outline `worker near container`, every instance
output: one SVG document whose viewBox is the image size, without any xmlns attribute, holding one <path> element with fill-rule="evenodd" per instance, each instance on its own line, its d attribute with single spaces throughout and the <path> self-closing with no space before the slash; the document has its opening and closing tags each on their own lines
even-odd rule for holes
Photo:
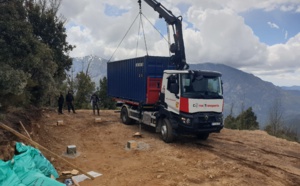
<svg viewBox="0 0 300 186">
<path fill-rule="evenodd" d="M 71 91 L 68 91 L 68 94 L 66 96 L 66 101 L 68 108 L 68 110 L 69 114 L 72 109 L 73 113 L 76 113 L 74 107 L 73 103 L 74 99 L 73 95 L 72 95 Z"/>
<path fill-rule="evenodd" d="M 60 95 L 58 99 L 58 114 L 63 114 L 62 110 L 64 102 L 64 97 L 62 93 L 60 93 Z"/>
<path fill-rule="evenodd" d="M 100 116 L 99 109 L 99 104 L 100 100 L 96 93 L 92 93 L 94 94 L 92 95 L 90 101 L 92 102 L 93 112 L 94 116 L 95 114 L 95 110 L 97 109 L 98 116 L 99 114 Z"/>
</svg>

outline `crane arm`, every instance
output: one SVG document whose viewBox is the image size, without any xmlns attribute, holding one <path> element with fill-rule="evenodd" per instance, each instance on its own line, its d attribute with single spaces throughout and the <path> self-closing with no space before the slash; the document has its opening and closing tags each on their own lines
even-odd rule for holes
<svg viewBox="0 0 300 186">
<path fill-rule="evenodd" d="M 186 62 L 185 51 L 182 29 L 182 17 L 180 16 L 178 17 L 174 16 L 172 12 L 166 8 L 160 3 L 155 0 L 144 0 L 148 5 L 152 7 L 155 11 L 159 13 L 159 18 L 164 18 L 166 22 L 170 25 L 172 25 L 174 34 L 173 35 L 174 39 L 174 43 L 170 45 L 170 52 L 175 54 L 171 56 L 171 62 L 175 65 L 177 70 L 188 69 L 188 66 Z M 140 3 L 141 0 L 137 1 Z M 175 30 L 174 28 L 175 25 Z"/>
</svg>

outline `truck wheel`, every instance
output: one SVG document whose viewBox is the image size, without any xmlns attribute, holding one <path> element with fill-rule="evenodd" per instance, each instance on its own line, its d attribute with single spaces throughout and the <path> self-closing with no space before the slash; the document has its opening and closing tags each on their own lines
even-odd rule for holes
<svg viewBox="0 0 300 186">
<path fill-rule="evenodd" d="M 201 140 L 207 140 L 208 136 L 209 138 L 209 133 L 199 133 L 201 134 L 197 134 L 197 138 Z"/>
<path fill-rule="evenodd" d="M 161 131 L 161 137 L 164 142 L 169 143 L 173 141 L 174 139 L 172 128 L 172 127 L 169 120 L 168 119 L 164 119 L 162 120 Z"/>
<path fill-rule="evenodd" d="M 125 107 L 124 106 L 121 110 L 121 116 L 120 114 L 121 119 L 124 124 L 128 125 L 133 121 L 131 120 L 133 119 L 129 118 L 127 108 Z"/>
</svg>

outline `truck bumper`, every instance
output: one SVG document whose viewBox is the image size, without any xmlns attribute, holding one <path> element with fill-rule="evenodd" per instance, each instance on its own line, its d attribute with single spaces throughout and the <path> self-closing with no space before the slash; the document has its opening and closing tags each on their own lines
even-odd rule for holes
<svg viewBox="0 0 300 186">
<path fill-rule="evenodd" d="M 190 134 L 208 133 L 212 133 L 216 132 L 217 133 L 221 131 L 222 128 L 223 130 L 223 124 L 218 126 L 212 126 L 211 124 L 207 124 L 203 125 L 203 124 L 196 126 L 188 127 L 190 126 L 182 125 L 182 124 L 177 126 L 179 127 L 175 130 L 179 133 Z"/>
<path fill-rule="evenodd" d="M 177 117 L 176 119 L 178 124 L 175 128 L 178 134 L 179 133 L 196 134 L 203 133 L 207 133 L 220 132 L 220 130 L 224 128 L 223 121 L 223 117 L 222 113 L 200 113 L 196 114 L 181 114 L 182 117 Z"/>
</svg>

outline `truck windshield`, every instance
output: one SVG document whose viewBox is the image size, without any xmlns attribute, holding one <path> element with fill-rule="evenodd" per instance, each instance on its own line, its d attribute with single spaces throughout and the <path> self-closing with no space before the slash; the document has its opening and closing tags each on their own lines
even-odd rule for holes
<svg viewBox="0 0 300 186">
<path fill-rule="evenodd" d="M 182 97 L 191 98 L 206 99 L 210 99 L 223 98 L 222 93 L 222 88 L 221 79 L 219 76 L 215 76 L 203 75 L 200 73 L 190 73 L 188 74 L 181 74 L 181 95 Z"/>
</svg>

